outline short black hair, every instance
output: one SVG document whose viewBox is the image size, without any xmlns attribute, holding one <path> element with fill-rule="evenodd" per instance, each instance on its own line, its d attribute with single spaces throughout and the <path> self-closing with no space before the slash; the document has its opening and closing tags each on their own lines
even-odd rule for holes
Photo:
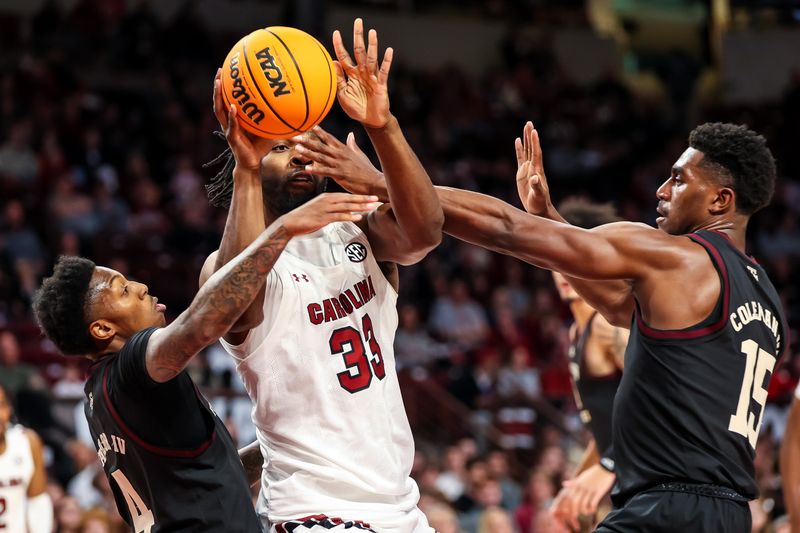
<svg viewBox="0 0 800 533">
<path fill-rule="evenodd" d="M 622 220 L 617 213 L 615 207 L 610 203 L 601 204 L 592 202 L 580 197 L 570 197 L 561 202 L 558 209 L 559 214 L 570 224 L 576 226 L 587 229 Z"/>
<path fill-rule="evenodd" d="M 221 164 L 222 168 L 218 172 L 211 180 L 209 184 L 205 186 L 210 205 L 217 207 L 229 208 L 231 203 L 234 183 L 233 178 L 233 171 L 235 164 L 235 159 L 231 149 L 228 147 L 214 159 L 204 164 L 203 168 Z M 214 135 L 225 139 L 224 133 L 215 130 Z"/>
<path fill-rule="evenodd" d="M 41 287 L 34 296 L 33 309 L 37 322 L 46 336 L 51 339 L 64 355 L 85 355 L 93 353 L 96 348 L 95 344 L 88 331 L 88 297 L 91 279 L 96 267 L 95 263 L 87 259 L 74 256 L 60 256 L 55 264 L 52 276 L 44 280 Z"/>
<path fill-rule="evenodd" d="M 775 189 L 776 173 L 775 161 L 764 137 L 742 125 L 726 123 L 705 123 L 695 128 L 689 135 L 689 146 L 704 153 L 704 163 L 717 168 L 724 185 L 732 187 L 736 195 L 736 210 L 749 216 L 769 204 Z"/>
</svg>

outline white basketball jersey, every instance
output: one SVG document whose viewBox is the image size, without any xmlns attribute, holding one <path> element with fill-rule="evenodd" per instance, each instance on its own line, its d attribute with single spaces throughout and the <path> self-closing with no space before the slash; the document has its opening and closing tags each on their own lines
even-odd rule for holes
<svg viewBox="0 0 800 533">
<path fill-rule="evenodd" d="M 6 448 L 0 456 L 0 531 L 17 532 L 27 532 L 27 491 L 34 472 L 34 463 L 29 440 L 21 425 L 8 426 L 5 434 Z"/>
<path fill-rule="evenodd" d="M 416 504 L 420 495 L 415 482 L 409 477 L 415 449 L 398 382 L 393 351 L 394 336 L 397 327 L 396 292 L 387 281 L 374 258 L 365 234 L 354 223 L 334 223 L 310 235 L 292 238 L 267 277 L 263 323 L 250 331 L 242 345 L 222 344 L 237 360 L 237 369 L 254 404 L 252 415 L 265 461 L 259 508 L 272 524 L 317 514 L 365 521 L 378 531 L 403 533 L 418 530 Z"/>
</svg>

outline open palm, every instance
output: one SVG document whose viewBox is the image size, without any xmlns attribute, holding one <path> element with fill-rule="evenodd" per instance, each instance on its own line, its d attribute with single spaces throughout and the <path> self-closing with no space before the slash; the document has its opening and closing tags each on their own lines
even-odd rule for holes
<svg viewBox="0 0 800 533">
<path fill-rule="evenodd" d="M 516 139 L 515 146 L 518 168 L 516 176 L 517 190 L 526 212 L 542 216 L 549 210 L 551 200 L 548 186 L 543 167 L 542 151 L 539 142 L 538 134 L 533 125 L 529 120 L 525 125 L 522 137 Z"/>
<path fill-rule="evenodd" d="M 387 83 L 393 55 L 393 48 L 387 48 L 379 69 L 378 64 L 378 47 L 377 32 L 370 29 L 368 37 L 368 46 L 365 46 L 362 20 L 358 17 L 354 23 L 353 37 L 355 62 L 351 58 L 343 44 L 341 33 L 337 30 L 333 35 L 334 49 L 337 59 L 334 63 L 337 73 L 337 95 L 339 103 L 348 116 L 367 127 L 376 128 L 383 127 L 390 119 Z"/>
</svg>

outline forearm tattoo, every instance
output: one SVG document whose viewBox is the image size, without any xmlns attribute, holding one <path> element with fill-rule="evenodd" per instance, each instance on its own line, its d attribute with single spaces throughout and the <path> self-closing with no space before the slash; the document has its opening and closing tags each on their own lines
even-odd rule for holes
<svg viewBox="0 0 800 533">
<path fill-rule="evenodd" d="M 268 236 L 262 234 L 256 242 L 263 241 L 254 248 L 247 249 L 239 256 L 219 270 L 200 290 L 188 309 L 185 323 L 182 327 L 188 332 L 184 335 L 176 335 L 173 342 L 168 342 L 160 349 L 155 370 L 156 376 L 163 381 L 170 379 L 179 373 L 188 361 L 197 351 L 225 334 L 238 318 L 252 302 L 290 238 L 285 228 L 280 226 Z"/>
</svg>

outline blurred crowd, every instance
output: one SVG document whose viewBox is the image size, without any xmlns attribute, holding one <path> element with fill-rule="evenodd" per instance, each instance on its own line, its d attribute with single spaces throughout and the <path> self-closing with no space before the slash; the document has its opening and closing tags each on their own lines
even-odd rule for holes
<svg viewBox="0 0 800 533">
<path fill-rule="evenodd" d="M 203 259 L 218 246 L 226 212 L 208 206 L 204 186 L 216 170 L 202 167 L 225 147 L 212 133 L 217 127 L 211 108 L 211 84 L 216 67 L 238 36 L 210 31 L 188 3 L 170 21 L 159 20 L 144 1 L 127 10 L 123 1 L 80 0 L 68 11 L 52 0 L 29 18 L 0 13 L 0 349 L 0 380 L 14 395 L 18 420 L 39 432 L 47 447 L 48 470 L 59 532 L 113 532 L 118 525 L 108 486 L 82 422 L 84 362 L 63 358 L 39 333 L 30 313 L 30 297 L 59 254 L 80 254 L 146 283 L 174 317 L 192 300 Z M 553 288 L 550 273 L 448 238 L 420 264 L 401 270 L 400 323 L 394 350 L 419 448 L 413 473 L 422 490 L 421 506 L 440 533 L 562 531 L 543 511 L 569 476 L 586 440 L 575 412 L 567 366 L 569 313 Z M 800 324 L 800 285 L 792 282 L 800 271 L 800 157 L 792 142 L 800 137 L 800 73 L 780 101 L 753 106 L 701 105 L 688 119 L 687 90 L 670 90 L 675 85 L 695 82 L 685 69 L 666 69 L 659 97 L 630 90 L 622 78 L 611 74 L 590 86 L 575 84 L 556 61 L 546 37 L 534 40 L 510 29 L 491 69 L 470 74 L 449 66 L 421 71 L 397 61 L 389 84 L 392 109 L 435 183 L 480 191 L 517 205 L 513 141 L 528 118 L 541 132 L 547 174 L 555 201 L 574 194 L 614 203 L 625 219 L 652 223 L 655 217 L 655 191 L 686 144 L 687 133 L 698 121 L 721 120 L 745 123 L 766 136 L 777 159 L 780 180 L 772 206 L 753 218 L 749 232 L 750 251 L 767 269 L 784 302 L 793 333 Z M 763 496 L 754 506 L 754 531 L 778 531 L 784 511 L 776 457 L 787 407 L 800 374 L 800 355 L 795 343 L 773 375 L 756 463 Z M 189 368 L 243 445 L 253 439 L 248 402 L 228 356 L 213 346 Z M 335 109 L 322 125 L 341 138 L 355 126 Z M 423 390 L 441 400 L 414 410 L 415 395 Z M 367 148 L 366 136 L 356 131 L 361 146 Z M 457 423 L 430 423 L 434 416 Z"/>
</svg>

